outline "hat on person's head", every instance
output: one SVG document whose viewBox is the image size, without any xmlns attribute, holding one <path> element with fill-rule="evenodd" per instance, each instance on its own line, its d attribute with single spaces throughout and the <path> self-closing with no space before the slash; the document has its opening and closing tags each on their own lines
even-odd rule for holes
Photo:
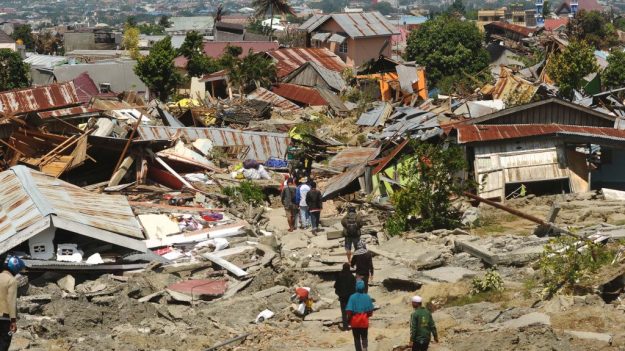
<svg viewBox="0 0 625 351">
<path fill-rule="evenodd" d="M 356 249 L 366 249 L 366 244 L 363 240 L 359 240 L 356 244 Z"/>
<path fill-rule="evenodd" d="M 308 178 L 306 177 L 302 177 L 301 179 L 300 177 L 300 182 L 302 183 L 306 183 L 308 182 Z"/>
<path fill-rule="evenodd" d="M 411 298 L 412 303 L 422 303 L 422 297 L 421 297 L 417 295 L 416 295 Z"/>
</svg>

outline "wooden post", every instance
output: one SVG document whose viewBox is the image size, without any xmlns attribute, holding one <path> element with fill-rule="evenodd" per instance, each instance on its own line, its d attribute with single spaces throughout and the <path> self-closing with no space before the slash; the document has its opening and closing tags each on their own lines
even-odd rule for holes
<svg viewBox="0 0 625 351">
<path fill-rule="evenodd" d="M 127 173 L 134 161 L 134 156 L 130 155 L 123 160 L 123 161 L 118 169 L 113 175 L 109 181 L 108 185 L 109 187 L 119 185 L 119 184 L 121 180 Z"/>
</svg>

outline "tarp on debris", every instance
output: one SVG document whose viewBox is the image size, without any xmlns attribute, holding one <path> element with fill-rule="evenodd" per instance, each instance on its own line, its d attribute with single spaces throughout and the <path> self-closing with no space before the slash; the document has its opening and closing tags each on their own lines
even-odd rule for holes
<svg viewBox="0 0 625 351">
<path fill-rule="evenodd" d="M 248 157 L 260 161 L 265 161 L 271 157 L 284 158 L 290 139 L 286 133 L 278 133 L 247 131 L 227 128 L 204 128 L 186 127 L 182 128 L 162 126 L 139 126 L 138 132 L 142 140 L 151 141 L 155 140 L 166 141 L 181 137 L 190 142 L 200 139 L 208 139 L 212 141 L 214 146 L 250 146 Z"/>
</svg>

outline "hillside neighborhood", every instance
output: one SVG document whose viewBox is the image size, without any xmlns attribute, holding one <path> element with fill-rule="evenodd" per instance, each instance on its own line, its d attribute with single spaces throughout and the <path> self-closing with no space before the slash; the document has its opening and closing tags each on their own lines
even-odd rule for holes
<svg viewBox="0 0 625 351">
<path fill-rule="evenodd" d="M 242 0 L 222 2 L 144 0 L 62 1 L 55 2 L 0 0 L 0 260 L 0 350 L 260 350 L 355 351 L 460 350 L 625 350 L 625 115 L 625 2 L 614 0 L 511 1 L 499 0 L 425 0 L 335 1 Z"/>
</svg>

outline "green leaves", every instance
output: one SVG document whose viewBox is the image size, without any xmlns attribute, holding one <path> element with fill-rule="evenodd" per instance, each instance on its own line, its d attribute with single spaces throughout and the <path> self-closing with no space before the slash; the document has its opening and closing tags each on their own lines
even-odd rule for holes
<svg viewBox="0 0 625 351">
<path fill-rule="evenodd" d="M 429 82 L 432 86 L 445 77 L 457 75 L 463 71 L 468 74 L 479 72 L 489 65 L 489 55 L 482 46 L 483 35 L 471 21 L 463 21 L 453 16 L 440 16 L 424 23 L 420 29 L 412 32 L 409 37 L 406 52 L 406 60 L 415 61 L 419 64 L 425 66 Z"/>
<path fill-rule="evenodd" d="M 498 272 L 493 269 L 489 269 L 485 275 L 481 278 L 477 277 L 473 278 L 471 283 L 472 287 L 470 291 L 470 295 L 476 295 L 481 293 L 490 292 L 502 292 L 504 289 L 504 282 L 502 278 Z"/>
<path fill-rule="evenodd" d="M 173 62 L 177 55 L 171 44 L 171 37 L 167 36 L 155 44 L 147 56 L 138 58 L 134 71 L 139 77 L 149 88 L 153 92 L 157 93 L 160 100 L 166 102 L 168 98 L 174 91 L 178 85 L 182 82 L 183 78 L 176 70 Z"/>
<path fill-rule="evenodd" d="M 625 87 L 625 52 L 618 50 L 613 50 L 610 54 L 607 59 L 608 63 L 608 67 L 603 71 L 602 76 L 602 80 L 605 87 L 609 89 L 613 89 L 623 87 Z"/>
<path fill-rule="evenodd" d="M 581 89 L 585 83 L 583 78 L 599 69 L 594 55 L 594 49 L 585 41 L 573 41 L 562 52 L 557 54 L 552 58 L 547 67 L 547 72 L 550 78 L 554 80 L 559 87 L 561 95 L 569 99 L 573 98 L 573 91 Z"/>
<path fill-rule="evenodd" d="M 29 87 L 29 82 L 28 65 L 23 62 L 20 54 L 9 49 L 0 49 L 0 91 L 10 90 L 15 89 Z"/>
</svg>

